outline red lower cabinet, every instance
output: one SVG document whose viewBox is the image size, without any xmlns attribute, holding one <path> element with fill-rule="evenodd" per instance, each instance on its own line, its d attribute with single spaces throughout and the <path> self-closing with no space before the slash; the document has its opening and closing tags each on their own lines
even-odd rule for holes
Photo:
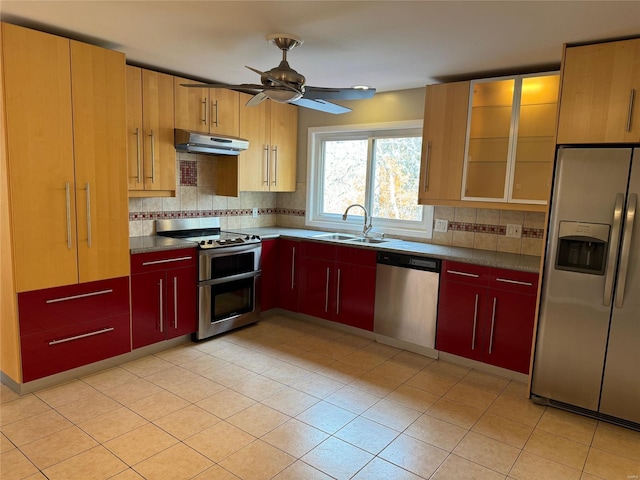
<svg viewBox="0 0 640 480">
<path fill-rule="evenodd" d="M 373 330 L 375 295 L 376 263 L 376 251 L 372 250 L 312 242 L 302 242 L 302 249 L 300 273 L 300 311 L 306 314 L 371 331 Z"/>
<path fill-rule="evenodd" d="M 23 382 L 27 382 L 129 352 L 131 348 L 129 302 L 129 277 L 113 279 L 22 293 L 18 294 L 18 306 L 20 318 L 22 364 L 23 368 Z"/>
<path fill-rule="evenodd" d="M 181 249 L 168 251 L 132 255 L 131 295 L 132 299 L 132 348 L 138 348 L 161 341 L 195 332 L 197 327 L 197 249 Z"/>
<path fill-rule="evenodd" d="M 535 316 L 538 275 L 534 273 L 516 271 L 445 261 L 442 267 L 439 299 L 436 349 L 522 373 L 528 374 Z"/>
<path fill-rule="evenodd" d="M 260 293 L 260 311 L 266 311 L 278 307 L 278 244 L 278 240 L 274 239 L 262 240 L 261 268 L 260 285 L 259 291 Z"/>
<path fill-rule="evenodd" d="M 299 278 L 300 258 L 301 242 L 287 239 L 278 239 L 278 307 L 294 312 L 299 312 Z"/>
</svg>

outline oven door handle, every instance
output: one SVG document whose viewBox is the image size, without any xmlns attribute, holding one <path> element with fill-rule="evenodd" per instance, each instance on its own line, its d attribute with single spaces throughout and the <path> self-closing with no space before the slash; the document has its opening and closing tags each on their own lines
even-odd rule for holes
<svg viewBox="0 0 640 480">
<path fill-rule="evenodd" d="M 239 280 L 256 277 L 261 275 L 261 270 L 257 270 L 251 272 L 233 275 L 228 276 L 199 282 L 197 286 L 204 286 L 222 284 L 227 283 L 233 281 Z"/>
</svg>

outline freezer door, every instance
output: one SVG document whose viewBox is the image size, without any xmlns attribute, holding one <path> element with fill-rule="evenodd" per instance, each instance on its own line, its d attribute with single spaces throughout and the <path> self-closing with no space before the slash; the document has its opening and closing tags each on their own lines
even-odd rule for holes
<svg viewBox="0 0 640 480">
<path fill-rule="evenodd" d="M 624 217 L 625 224 L 618 277 L 606 359 L 600 408 L 601 413 L 640 423 L 640 222 L 637 211 L 640 193 L 640 148 L 634 151 L 630 185 Z"/>
<path fill-rule="evenodd" d="M 598 409 L 612 304 L 613 285 L 623 210 L 632 153 L 632 149 L 576 148 L 560 148 L 558 155 L 544 268 L 539 321 L 532 381 L 532 394 L 595 411 Z M 610 225 L 610 233 L 604 274 L 585 273 L 556 269 L 555 264 L 558 245 L 559 225 L 563 221 Z M 614 219 L 617 209 L 618 222 Z"/>
</svg>

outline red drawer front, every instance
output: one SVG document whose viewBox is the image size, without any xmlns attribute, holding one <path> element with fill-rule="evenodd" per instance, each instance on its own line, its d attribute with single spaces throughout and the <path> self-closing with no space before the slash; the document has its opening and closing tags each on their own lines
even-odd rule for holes
<svg viewBox="0 0 640 480">
<path fill-rule="evenodd" d="M 131 256 L 131 274 L 142 273 L 173 268 L 179 268 L 197 265 L 198 257 L 197 249 L 191 248 L 135 254 Z"/>
<path fill-rule="evenodd" d="M 125 353 L 131 351 L 130 340 L 130 318 L 128 313 L 112 317 L 91 321 L 81 324 L 62 327 L 53 331 L 41 332 L 21 337 L 23 371 L 23 381 L 26 382 Z"/>
<path fill-rule="evenodd" d="M 330 261 L 334 261 L 336 258 L 336 251 L 338 247 L 336 245 L 318 242 L 312 242 L 306 241 L 302 243 L 301 255 L 306 257 L 322 259 Z"/>
<path fill-rule="evenodd" d="M 21 293 L 18 294 L 18 304 L 21 336 L 34 334 L 40 332 L 53 330 L 63 327 L 69 327 L 94 320 L 124 314 L 129 314 L 129 277 L 119 278 Z"/>
<path fill-rule="evenodd" d="M 537 295 L 538 282 L 539 276 L 537 273 L 519 271 L 493 268 L 491 271 L 491 277 L 490 284 L 491 288 L 520 293 L 533 295 Z"/>
<path fill-rule="evenodd" d="M 454 281 L 454 282 L 471 284 L 479 286 L 486 286 L 489 282 L 491 268 L 484 266 L 458 262 L 444 261 L 443 260 L 441 274 L 441 281 Z"/>
<path fill-rule="evenodd" d="M 337 258 L 338 262 L 359 265 L 361 266 L 376 267 L 377 257 L 377 251 L 369 248 L 359 248 L 339 246 L 337 250 Z"/>
</svg>

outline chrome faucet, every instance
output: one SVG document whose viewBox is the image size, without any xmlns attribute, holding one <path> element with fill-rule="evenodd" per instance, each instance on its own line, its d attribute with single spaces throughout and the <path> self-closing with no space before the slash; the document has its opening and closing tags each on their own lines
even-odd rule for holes
<svg viewBox="0 0 640 480">
<path fill-rule="evenodd" d="M 342 217 L 343 220 L 346 221 L 348 212 L 352 207 L 356 206 L 362 208 L 364 211 L 364 221 L 363 234 L 365 238 L 372 228 L 371 220 L 368 213 L 367 209 L 363 205 L 359 204 L 353 204 L 348 206 L 345 211 Z M 367 224 L 367 220 L 370 222 Z"/>
</svg>

